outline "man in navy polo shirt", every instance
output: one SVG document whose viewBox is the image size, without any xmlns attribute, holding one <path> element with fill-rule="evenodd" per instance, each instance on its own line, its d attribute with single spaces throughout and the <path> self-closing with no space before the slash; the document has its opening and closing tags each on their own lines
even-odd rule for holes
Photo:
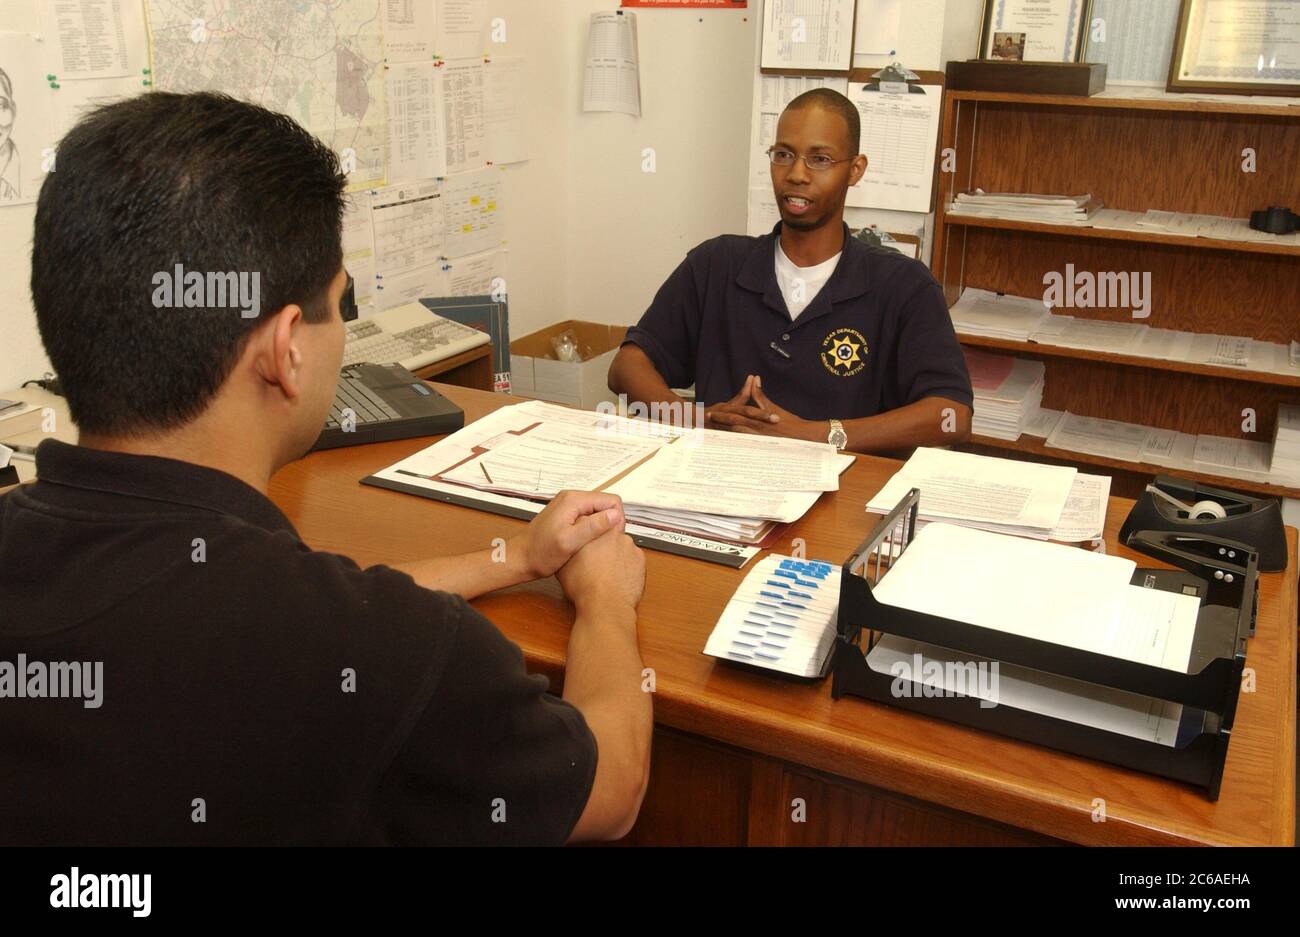
<svg viewBox="0 0 1300 937">
<path fill-rule="evenodd" d="M 764 238 L 724 235 L 697 246 L 663 285 L 637 326 L 631 328 L 609 371 L 610 389 L 645 404 L 681 402 L 670 388 L 695 384 L 697 401 L 705 406 L 708 427 L 821 441 L 860 452 L 896 451 L 923 445 L 950 445 L 969 438 L 973 397 L 970 380 L 941 289 L 923 263 L 852 238 L 843 220 L 847 189 L 862 179 L 869 161 L 860 152 L 860 124 L 857 109 L 846 97 L 828 89 L 817 89 L 794 98 L 779 120 L 775 145 L 769 150 L 772 181 L 782 221 Z"/>
</svg>

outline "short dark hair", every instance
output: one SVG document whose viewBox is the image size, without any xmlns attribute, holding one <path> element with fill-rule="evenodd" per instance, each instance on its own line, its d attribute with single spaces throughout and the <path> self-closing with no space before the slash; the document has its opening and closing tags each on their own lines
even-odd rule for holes
<svg viewBox="0 0 1300 937">
<path fill-rule="evenodd" d="M 798 95 L 787 105 L 786 110 L 797 110 L 815 107 L 833 112 L 840 115 L 846 123 L 851 157 L 860 154 L 860 117 L 857 107 L 845 95 L 828 88 L 816 88 Z"/>
<path fill-rule="evenodd" d="M 182 268 L 199 274 L 246 273 L 258 286 L 258 305 L 263 313 L 299 303 L 308 322 L 327 322 L 335 312 L 327 306 L 328 289 L 342 265 L 341 227 L 346 181 L 334 152 L 287 116 L 220 94 L 150 92 L 97 109 L 71 128 L 58 147 L 56 171 L 47 174 L 36 206 L 30 286 L 42 340 L 65 391 L 72 418 L 83 433 L 129 436 L 181 426 L 201 414 L 230 373 L 249 336 L 265 318 L 248 318 L 232 303 L 187 308 L 156 305 L 154 277 Z"/>
</svg>

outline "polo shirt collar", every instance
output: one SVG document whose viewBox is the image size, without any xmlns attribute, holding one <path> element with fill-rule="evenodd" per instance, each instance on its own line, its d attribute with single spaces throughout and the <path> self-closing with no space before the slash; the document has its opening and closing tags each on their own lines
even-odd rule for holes
<svg viewBox="0 0 1300 937">
<path fill-rule="evenodd" d="M 808 307 L 795 320 L 796 325 L 830 312 L 832 304 L 856 298 L 865 294 L 869 287 L 866 266 L 867 245 L 851 236 L 847 224 L 843 224 L 844 242 L 841 257 L 830 279 Z M 783 222 L 778 222 L 770 234 L 758 239 L 742 266 L 736 280 L 737 284 L 743 288 L 762 295 L 764 304 L 784 316 L 789 316 L 775 272 L 775 252 Z"/>
<path fill-rule="evenodd" d="M 47 439 L 38 446 L 36 456 L 38 485 L 45 483 L 137 499 L 196 508 L 232 516 L 270 532 L 285 531 L 298 537 L 293 525 L 267 497 L 239 479 L 218 470 L 173 459 L 98 450 Z"/>
</svg>

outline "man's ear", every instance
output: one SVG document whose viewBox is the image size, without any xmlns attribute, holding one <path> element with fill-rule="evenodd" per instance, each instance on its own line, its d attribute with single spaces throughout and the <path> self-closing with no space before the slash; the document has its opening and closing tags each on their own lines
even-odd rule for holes
<svg viewBox="0 0 1300 937">
<path fill-rule="evenodd" d="M 850 187 L 857 185 L 864 175 L 868 166 L 868 158 L 864 155 L 860 154 L 853 159 L 850 167 L 849 184 Z"/>
<path fill-rule="evenodd" d="M 301 395 L 303 383 L 302 374 L 303 352 L 300 345 L 301 331 L 304 324 L 302 308 L 295 304 L 289 304 L 272 314 L 250 341 L 250 350 L 256 355 L 254 365 L 259 376 L 266 383 L 278 386 L 287 398 L 294 399 Z"/>
</svg>

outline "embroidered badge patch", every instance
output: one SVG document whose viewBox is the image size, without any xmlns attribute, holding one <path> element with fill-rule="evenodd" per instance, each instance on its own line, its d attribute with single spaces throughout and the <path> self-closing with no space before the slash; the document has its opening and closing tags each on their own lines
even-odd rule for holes
<svg viewBox="0 0 1300 937">
<path fill-rule="evenodd" d="M 841 328 L 829 333 L 823 342 L 821 357 L 823 365 L 833 374 L 843 377 L 851 377 L 865 369 L 868 347 L 865 338 L 856 330 L 848 328 Z"/>
</svg>

